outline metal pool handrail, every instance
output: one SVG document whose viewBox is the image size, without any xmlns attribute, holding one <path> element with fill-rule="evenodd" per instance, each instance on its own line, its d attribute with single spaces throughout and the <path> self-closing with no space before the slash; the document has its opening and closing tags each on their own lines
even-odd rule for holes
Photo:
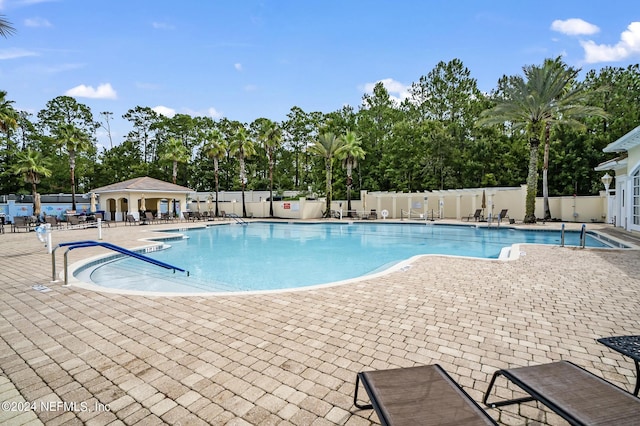
<svg viewBox="0 0 640 426">
<path fill-rule="evenodd" d="M 74 249 L 88 247 L 100 246 L 137 259 L 168 269 L 175 271 L 185 272 L 189 277 L 189 272 L 183 269 L 149 257 L 113 244 L 99 241 L 85 240 L 87 241 L 78 241 L 58 244 L 52 251 L 52 280 L 56 282 L 56 275 L 55 252 L 59 247 L 68 247 L 68 248 L 64 255 L 64 276 L 65 285 L 68 285 L 68 252 Z"/>
</svg>

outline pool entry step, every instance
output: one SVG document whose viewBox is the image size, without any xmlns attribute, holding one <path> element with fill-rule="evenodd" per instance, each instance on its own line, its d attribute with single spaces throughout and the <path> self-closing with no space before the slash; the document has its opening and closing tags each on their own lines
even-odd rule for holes
<svg viewBox="0 0 640 426">
<path fill-rule="evenodd" d="M 99 246 L 115 251 L 124 255 L 138 259 L 166 269 L 183 272 L 189 276 L 189 272 L 183 269 L 152 258 L 141 254 L 107 242 L 88 240 L 83 241 L 69 242 L 59 244 L 52 250 L 52 280 L 56 282 L 56 272 L 55 251 L 61 247 L 68 247 L 68 248 L 64 255 L 64 277 L 65 285 L 68 285 L 68 255 L 69 251 L 80 248 L 93 247 Z"/>
</svg>

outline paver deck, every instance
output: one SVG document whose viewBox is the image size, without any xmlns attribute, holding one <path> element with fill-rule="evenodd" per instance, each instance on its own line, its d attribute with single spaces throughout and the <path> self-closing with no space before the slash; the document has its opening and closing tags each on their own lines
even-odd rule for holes
<svg viewBox="0 0 640 426">
<path fill-rule="evenodd" d="M 51 259 L 34 233 L 0 234 L 0 401 L 0 424 L 79 424 L 352 425 L 378 424 L 377 416 L 370 410 L 360 411 L 351 404 L 357 371 L 440 363 L 476 401 L 480 401 L 495 369 L 567 359 L 630 391 L 636 381 L 633 362 L 595 342 L 597 337 L 640 333 L 640 251 L 562 248 L 549 246 L 521 246 L 521 258 L 508 262 L 434 256 L 420 258 L 408 268 L 379 277 L 333 287 L 259 295 L 154 297 L 103 293 L 51 283 Z M 563 421 L 534 402 L 487 411 L 504 425 L 536 424 L 563 425 Z M 166 225 L 120 226 L 104 229 L 103 240 L 130 248 L 146 245 L 139 239 Z M 54 243 L 96 238 L 96 229 L 54 232 Z M 105 252 L 93 248 L 70 252 L 71 262 Z M 511 397 L 513 391 L 504 384 L 496 390 L 500 396 Z M 44 293 L 31 288 L 41 283 L 52 290 Z"/>
</svg>

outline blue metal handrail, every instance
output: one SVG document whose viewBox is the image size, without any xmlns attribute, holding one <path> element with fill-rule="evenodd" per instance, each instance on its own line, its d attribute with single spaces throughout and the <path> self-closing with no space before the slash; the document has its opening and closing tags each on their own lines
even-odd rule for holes
<svg viewBox="0 0 640 426">
<path fill-rule="evenodd" d="M 58 244 L 52 251 L 53 281 L 56 281 L 55 260 L 55 250 L 60 247 L 68 247 L 68 248 L 64 255 L 64 262 L 65 284 L 66 286 L 68 283 L 68 275 L 67 260 L 69 251 L 79 248 L 100 246 L 137 259 L 168 269 L 175 271 L 185 272 L 189 277 L 189 272 L 183 269 L 166 263 L 141 254 L 107 242 L 88 240 L 81 241 L 62 243 Z"/>
<path fill-rule="evenodd" d="M 242 225 L 248 225 L 248 223 L 236 214 L 234 213 L 227 213 L 226 216 L 229 217 L 233 218 L 236 222 Z"/>
</svg>

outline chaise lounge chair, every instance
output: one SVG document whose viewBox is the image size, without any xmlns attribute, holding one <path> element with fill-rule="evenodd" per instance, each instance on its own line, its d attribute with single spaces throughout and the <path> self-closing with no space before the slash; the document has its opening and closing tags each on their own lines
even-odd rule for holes
<svg viewBox="0 0 640 426">
<path fill-rule="evenodd" d="M 471 215 L 471 214 L 466 218 L 468 222 L 472 218 L 476 221 L 482 220 L 483 218 L 482 213 L 482 209 L 476 209 L 475 213 Z"/>
<path fill-rule="evenodd" d="M 422 366 L 374 371 L 361 372 L 357 374 L 354 398 L 354 405 L 361 409 L 374 409 L 382 425 L 468 425 L 498 425 L 438 364 Z M 371 404 L 358 404 L 358 390 L 360 381 L 368 394 Z"/>
<path fill-rule="evenodd" d="M 537 400 L 543 404 L 573 425 L 640 425 L 640 399 L 628 392 L 568 361 L 560 361 L 552 363 L 533 366 L 499 370 L 494 374 L 483 400 L 488 407 L 497 407 L 524 402 Z M 499 376 L 503 376 L 515 384 L 531 396 L 489 403 L 488 399 L 496 380 Z"/>
<path fill-rule="evenodd" d="M 498 220 L 502 221 L 504 219 L 509 217 L 507 213 L 508 213 L 508 209 L 502 209 L 500 213 L 498 215 Z"/>
<path fill-rule="evenodd" d="M 150 224 L 157 223 L 157 219 L 154 216 L 152 212 L 148 211 L 145 212 L 144 223 Z"/>
</svg>

